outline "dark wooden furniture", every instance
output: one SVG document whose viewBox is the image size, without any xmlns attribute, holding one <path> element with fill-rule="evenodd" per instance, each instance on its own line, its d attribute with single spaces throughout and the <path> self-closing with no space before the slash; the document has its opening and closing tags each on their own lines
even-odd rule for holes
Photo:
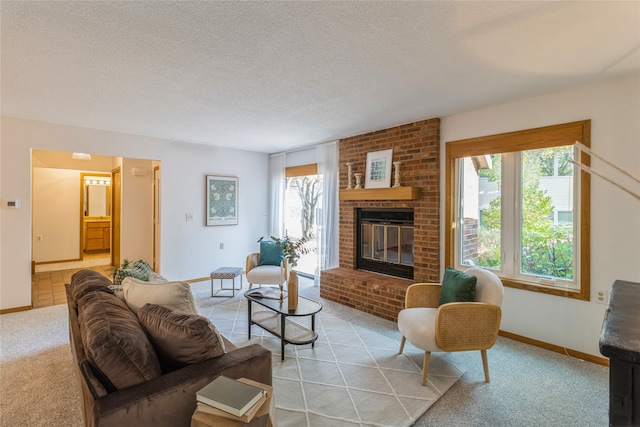
<svg viewBox="0 0 640 427">
<path fill-rule="evenodd" d="M 640 283 L 617 280 L 613 283 L 608 308 L 604 319 L 600 343 L 600 352 L 610 360 L 609 425 L 614 426 L 633 426 L 640 425 Z"/>
<path fill-rule="evenodd" d="M 281 339 L 281 360 L 284 360 L 284 348 L 286 343 L 295 345 L 312 344 L 312 348 L 319 335 L 315 331 L 315 314 L 322 310 L 322 305 L 315 301 L 299 296 L 296 310 L 288 310 L 288 301 L 285 297 L 282 302 L 277 299 L 261 298 L 250 295 L 250 291 L 244 292 L 248 302 L 248 338 L 251 339 L 251 325 L 255 324 Z M 305 317 L 311 315 L 311 329 L 289 319 L 289 317 Z M 262 311 L 252 312 L 252 303 L 256 303 L 268 309 L 270 311 Z"/>
</svg>

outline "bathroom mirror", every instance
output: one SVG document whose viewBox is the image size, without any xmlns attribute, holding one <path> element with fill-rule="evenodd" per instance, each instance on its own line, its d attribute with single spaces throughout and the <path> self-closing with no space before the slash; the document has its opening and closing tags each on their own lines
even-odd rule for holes
<svg viewBox="0 0 640 427">
<path fill-rule="evenodd" d="M 111 213 L 111 174 L 89 174 L 81 173 L 83 204 L 83 212 L 85 217 L 110 217 Z"/>
</svg>

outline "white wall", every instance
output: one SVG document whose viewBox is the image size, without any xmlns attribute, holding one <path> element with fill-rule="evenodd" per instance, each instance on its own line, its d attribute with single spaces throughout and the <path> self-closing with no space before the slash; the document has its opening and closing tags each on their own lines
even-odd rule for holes
<svg viewBox="0 0 640 427">
<path fill-rule="evenodd" d="M 285 158 L 285 167 L 299 166 L 304 165 L 310 164 L 314 164 L 318 162 L 317 147 L 311 147 L 306 149 L 296 150 L 291 152 L 287 152 Z"/>
<path fill-rule="evenodd" d="M 123 158 L 121 168 L 122 186 L 121 203 L 122 211 L 120 240 L 121 238 L 120 262 L 126 259 L 132 262 L 142 258 L 151 264 L 153 255 L 153 169 L 151 160 Z"/>
<path fill-rule="evenodd" d="M 598 290 L 609 290 L 614 280 L 619 279 L 640 282 L 640 201 L 598 177 L 593 177 L 591 183 L 591 302 L 586 302 L 510 288 L 506 289 L 503 310 L 502 330 L 602 357 L 598 346 L 606 305 L 595 303 L 595 295 Z M 606 82 L 446 117 L 441 121 L 442 165 L 444 161 L 446 142 L 581 120 L 591 119 L 591 150 L 636 176 L 640 178 L 640 74 Z M 604 171 L 603 163 L 593 160 L 594 169 Z M 443 169 L 441 177 L 441 189 L 444 193 L 445 175 Z M 640 186 L 631 183 L 636 189 L 640 193 Z M 444 213 L 444 196 L 441 208 Z M 444 247 L 440 256 L 444 259 Z M 441 240 L 445 236 L 442 229 Z"/>
<path fill-rule="evenodd" d="M 23 307 L 31 304 L 31 163 L 31 148 L 69 152 L 83 152 L 108 156 L 158 160 L 162 162 L 161 215 L 161 248 L 162 274 L 173 280 L 206 277 L 214 269 L 221 266 L 244 266 L 246 254 L 257 249 L 256 240 L 267 232 L 268 155 L 165 140 L 91 129 L 46 123 L 2 116 L 0 135 L 0 194 L 2 199 L 22 199 L 22 209 L 3 209 L 0 218 L 0 245 L 3 249 L 0 258 L 0 309 Z M 205 174 L 239 176 L 239 224 L 235 226 L 206 227 L 204 219 L 205 201 Z M 193 221 L 185 222 L 185 213 L 193 213 Z M 219 249 L 220 243 L 224 243 L 224 250 Z"/>
<path fill-rule="evenodd" d="M 80 259 L 80 172 L 72 170 L 41 168 L 33 168 L 33 233 L 32 237 L 33 247 L 33 260 L 39 263 L 50 261 L 73 260 Z M 43 237 L 39 242 L 37 236 Z"/>
</svg>

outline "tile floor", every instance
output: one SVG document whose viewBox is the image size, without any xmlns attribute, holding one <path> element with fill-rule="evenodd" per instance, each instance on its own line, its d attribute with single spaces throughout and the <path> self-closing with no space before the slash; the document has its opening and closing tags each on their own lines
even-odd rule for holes
<svg viewBox="0 0 640 427">
<path fill-rule="evenodd" d="M 104 259 L 105 255 L 101 254 L 99 258 L 97 255 L 86 257 L 85 261 L 80 261 L 72 263 L 45 264 L 36 266 L 36 273 L 32 275 L 32 305 L 34 309 L 66 303 L 65 283 L 69 283 L 73 274 L 82 269 L 91 269 L 97 271 L 110 278 L 112 274 L 110 270 L 109 261 Z M 108 265 L 90 265 L 96 263 L 105 263 Z"/>
</svg>

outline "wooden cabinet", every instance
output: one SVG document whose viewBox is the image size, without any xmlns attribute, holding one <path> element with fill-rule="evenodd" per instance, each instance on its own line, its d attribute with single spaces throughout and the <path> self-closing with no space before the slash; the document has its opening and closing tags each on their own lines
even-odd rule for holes
<svg viewBox="0 0 640 427">
<path fill-rule="evenodd" d="M 86 252 L 93 252 L 106 251 L 110 250 L 110 221 L 86 221 L 84 229 L 84 248 Z"/>
<path fill-rule="evenodd" d="M 640 283 L 620 280 L 615 280 L 612 287 L 607 309 L 604 320 L 599 344 L 601 353 L 610 359 L 609 378 L 609 426 L 640 426 L 640 353 L 638 344 L 640 340 L 640 332 L 638 328 L 640 317 Z"/>
</svg>

